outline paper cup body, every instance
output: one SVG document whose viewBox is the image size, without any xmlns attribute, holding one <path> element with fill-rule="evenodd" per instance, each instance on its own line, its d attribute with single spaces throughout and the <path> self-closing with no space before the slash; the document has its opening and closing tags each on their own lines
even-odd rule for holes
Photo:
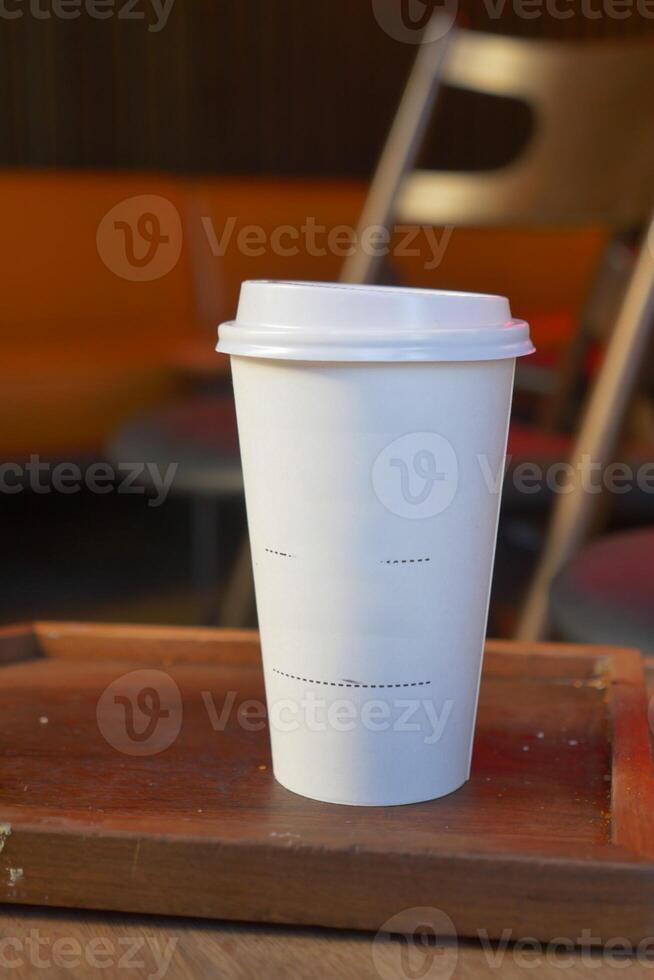
<svg viewBox="0 0 654 980">
<path fill-rule="evenodd" d="M 516 357 L 477 360 L 308 360 L 235 354 L 232 361 L 275 778 L 289 790 L 321 801 L 354 805 L 405 805 L 439 797 L 460 788 L 469 775 Z"/>
</svg>

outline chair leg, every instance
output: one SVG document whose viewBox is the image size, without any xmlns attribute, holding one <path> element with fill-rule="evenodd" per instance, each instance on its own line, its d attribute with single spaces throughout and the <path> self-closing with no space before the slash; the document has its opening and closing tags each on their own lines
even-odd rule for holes
<svg viewBox="0 0 654 980">
<path fill-rule="evenodd" d="M 217 611 L 216 597 L 219 577 L 219 543 L 218 500 L 200 495 L 190 498 L 191 514 L 191 571 L 194 590 L 199 600 L 198 620 L 203 625 L 211 625 L 215 622 Z"/>
<path fill-rule="evenodd" d="M 609 337 L 611 327 L 615 322 L 627 286 L 633 271 L 633 257 L 625 242 L 620 237 L 614 237 L 606 246 L 583 310 L 578 327 L 564 353 L 557 374 L 555 389 L 551 397 L 543 400 L 538 416 L 539 428 L 555 432 L 565 428 L 569 423 L 571 410 L 578 395 L 584 360 L 592 336 L 600 331 L 603 338 Z"/>
<path fill-rule="evenodd" d="M 372 254 L 373 247 L 363 248 L 372 229 L 383 229 L 391 231 L 395 206 L 404 178 L 414 165 L 440 89 L 446 54 L 456 29 L 450 28 L 439 40 L 423 42 L 418 48 L 417 55 L 370 187 L 369 194 L 358 225 L 355 250 L 345 261 L 340 278 L 342 283 L 375 283 L 378 271 L 385 258 L 383 254 Z M 438 38 L 438 18 L 443 15 L 435 14 L 432 22 L 426 27 L 426 38 L 432 29 Z"/>
<path fill-rule="evenodd" d="M 572 558 L 587 537 L 600 495 L 589 493 L 583 476 L 591 477 L 590 463 L 606 467 L 613 457 L 638 375 L 643 355 L 647 347 L 654 317 L 654 220 L 653 216 L 594 386 L 589 398 L 572 456 L 568 486 L 557 498 L 543 553 L 518 625 L 517 638 L 526 642 L 546 637 L 548 626 L 549 588 L 554 577 L 565 563 Z"/>
<path fill-rule="evenodd" d="M 219 621 L 219 625 L 223 627 L 242 628 L 251 626 L 255 615 L 255 607 L 254 586 L 251 555 L 248 536 L 246 532 L 239 547 L 233 570 L 230 577 L 221 606 Z"/>
</svg>

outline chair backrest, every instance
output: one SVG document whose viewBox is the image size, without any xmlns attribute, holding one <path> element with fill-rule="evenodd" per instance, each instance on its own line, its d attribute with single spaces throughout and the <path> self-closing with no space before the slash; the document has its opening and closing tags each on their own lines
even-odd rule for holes
<svg viewBox="0 0 654 980">
<path fill-rule="evenodd" d="M 399 220 L 437 225 L 580 224 L 600 223 L 617 230 L 644 223 L 654 202 L 654 43 L 650 40 L 536 41 L 458 30 L 450 45 L 443 73 L 443 83 L 472 91 L 523 100 L 531 107 L 534 119 L 532 137 L 517 160 L 500 169 L 488 172 L 457 173 L 416 170 L 404 176 L 395 213 Z"/>
</svg>

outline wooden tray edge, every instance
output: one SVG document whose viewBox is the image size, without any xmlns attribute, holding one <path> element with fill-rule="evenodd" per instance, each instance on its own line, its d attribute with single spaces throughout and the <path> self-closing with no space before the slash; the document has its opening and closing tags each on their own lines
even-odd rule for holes
<svg viewBox="0 0 654 980">
<path fill-rule="evenodd" d="M 225 664 L 260 664 L 259 633 L 254 630 L 231 630 L 195 627 L 172 627 L 48 621 L 36 621 L 32 627 L 42 656 L 61 659 L 86 659 L 92 655 L 118 660 L 165 664 L 194 662 L 207 663 L 218 661 Z"/>
<path fill-rule="evenodd" d="M 94 653 L 124 660 L 139 659 L 179 662 L 210 662 L 216 658 L 229 663 L 229 651 L 234 650 L 240 664 L 256 650 L 253 661 L 260 662 L 258 630 L 225 629 L 210 627 L 177 627 L 149 625 L 38 620 L 30 623 L 13 624 L 0 628 L 0 664 L 11 656 L 21 659 L 31 659 L 37 656 L 72 659 L 84 658 Z M 509 653 L 522 656 L 545 656 L 558 659 L 577 657 L 591 660 L 626 652 L 631 656 L 635 651 L 625 648 L 570 643 L 560 644 L 537 642 L 525 644 L 508 639 L 487 639 L 485 647 L 487 653 Z"/>
<path fill-rule="evenodd" d="M 375 852 L 335 852 L 326 870 L 322 850 L 274 845 L 263 848 L 258 862 L 247 861 L 247 845 L 224 846 L 208 841 L 137 839 L 122 836 L 77 838 L 56 832 L 33 832 L 17 829 L 3 853 L 2 865 L 22 868 L 23 874 L 15 884 L 0 883 L 0 902 L 239 920 L 374 930 L 400 909 L 421 905 L 442 908 L 454 917 L 459 935 L 472 935 L 480 926 L 496 939 L 509 924 L 516 934 L 535 936 L 547 941 L 555 935 L 576 936 L 579 930 L 590 929 L 606 938 L 620 934 L 637 942 L 651 932 L 651 908 L 654 903 L 654 878 L 651 867 L 628 860 L 608 864 L 544 858 L 531 860 L 509 856 L 485 861 L 473 855 L 435 855 L 427 861 L 424 856 L 392 854 L 383 863 Z M 497 879 L 505 881 L 505 888 L 498 893 Z M 311 884 L 314 879 L 322 882 L 317 892 Z M 94 868 L 90 878 L 84 869 Z"/>
</svg>

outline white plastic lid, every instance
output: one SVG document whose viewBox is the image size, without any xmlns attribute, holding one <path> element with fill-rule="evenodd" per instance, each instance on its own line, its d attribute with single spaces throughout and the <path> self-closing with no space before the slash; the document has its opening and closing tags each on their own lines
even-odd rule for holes
<svg viewBox="0 0 654 980">
<path fill-rule="evenodd" d="M 493 295 L 421 289 L 323 283 L 254 280 L 243 283 L 236 320 L 219 327 L 218 351 L 232 355 L 266 358 L 317 361 L 462 361 L 513 358 L 534 352 L 527 323 L 512 318 L 508 299 Z"/>
</svg>

